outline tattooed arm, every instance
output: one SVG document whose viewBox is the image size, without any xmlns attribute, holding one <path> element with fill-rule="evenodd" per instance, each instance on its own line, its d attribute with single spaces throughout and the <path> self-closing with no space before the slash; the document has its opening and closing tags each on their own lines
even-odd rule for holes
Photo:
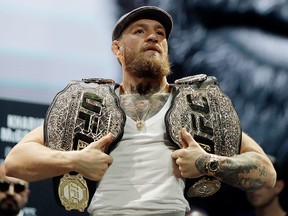
<svg viewBox="0 0 288 216">
<path fill-rule="evenodd" d="M 196 141 L 184 129 L 181 134 L 185 147 L 172 153 L 172 156 L 176 161 L 182 176 L 186 178 L 197 178 L 204 175 L 209 175 L 214 177 L 223 182 L 246 191 L 258 190 L 263 187 L 269 188 L 273 188 L 276 181 L 276 173 L 271 162 L 262 149 L 254 140 L 244 133 L 242 135 L 242 141 L 240 154 L 232 157 L 220 156 L 210 154 L 204 151 Z M 214 161 L 215 171 L 209 171 L 207 166 L 212 159 Z"/>
<path fill-rule="evenodd" d="M 248 191 L 255 190 L 265 187 L 270 188 L 274 187 L 276 180 L 276 173 L 271 162 L 262 149 L 257 143 L 246 134 L 242 133 L 242 142 L 241 147 L 240 154 L 234 157 L 229 158 L 225 157 L 219 157 L 219 172 L 215 173 L 215 177 L 226 183 L 231 184 L 237 187 Z"/>
</svg>

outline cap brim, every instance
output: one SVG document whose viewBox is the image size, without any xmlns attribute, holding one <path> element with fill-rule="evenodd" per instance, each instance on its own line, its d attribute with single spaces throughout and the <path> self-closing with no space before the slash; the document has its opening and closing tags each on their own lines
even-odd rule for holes
<svg viewBox="0 0 288 216">
<path fill-rule="evenodd" d="M 168 39 L 170 35 L 173 25 L 173 21 L 171 15 L 169 14 L 164 10 L 160 8 L 153 6 L 144 6 L 135 9 L 128 13 L 124 15 L 119 19 L 114 28 L 112 36 L 112 40 L 117 40 L 121 35 L 124 30 L 132 23 L 140 19 L 150 19 L 155 20 L 162 24 L 165 29 L 166 33 L 166 38 Z"/>
</svg>

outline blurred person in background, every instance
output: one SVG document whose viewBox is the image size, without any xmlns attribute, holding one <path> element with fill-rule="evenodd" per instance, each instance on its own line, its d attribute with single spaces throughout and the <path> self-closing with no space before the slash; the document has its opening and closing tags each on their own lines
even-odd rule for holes
<svg viewBox="0 0 288 216">
<path fill-rule="evenodd" d="M 1 163 L 0 168 L 0 216 L 25 216 L 24 212 L 22 210 L 28 201 L 29 193 L 30 193 L 29 186 L 28 182 L 22 180 L 17 178 L 5 176 L 4 167 Z"/>
<path fill-rule="evenodd" d="M 271 189 L 263 188 L 257 191 L 249 192 L 247 192 L 247 199 L 254 209 L 254 211 L 250 213 L 244 215 L 251 216 L 286 216 L 287 214 L 281 205 L 280 200 L 280 195 L 284 189 L 285 185 L 285 181 L 283 175 L 282 170 L 280 166 L 277 162 L 275 157 L 269 155 L 269 157 L 272 162 L 277 173 L 277 179 L 275 187 Z M 287 201 L 286 199 L 286 205 L 287 203 L 288 199 Z"/>
</svg>

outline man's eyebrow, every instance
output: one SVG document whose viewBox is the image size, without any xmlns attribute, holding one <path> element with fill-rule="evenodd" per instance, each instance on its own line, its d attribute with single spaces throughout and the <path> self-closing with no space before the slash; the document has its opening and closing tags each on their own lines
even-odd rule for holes
<svg viewBox="0 0 288 216">
<path fill-rule="evenodd" d="M 131 25 L 129 29 L 129 30 L 132 29 L 140 27 L 143 27 L 144 28 L 148 26 L 148 24 L 142 23 L 135 23 Z"/>
<path fill-rule="evenodd" d="M 144 23 L 135 23 L 131 25 L 129 29 L 129 30 L 132 29 L 139 27 L 144 27 L 142 28 L 148 27 L 148 24 Z M 154 26 L 154 29 L 161 29 L 165 30 L 165 28 L 160 24 L 158 24 Z"/>
</svg>

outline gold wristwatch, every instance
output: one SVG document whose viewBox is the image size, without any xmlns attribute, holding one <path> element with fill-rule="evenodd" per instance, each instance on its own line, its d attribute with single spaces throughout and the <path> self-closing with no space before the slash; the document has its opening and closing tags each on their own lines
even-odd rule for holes
<svg viewBox="0 0 288 216">
<path fill-rule="evenodd" d="M 219 168 L 219 163 L 215 155 L 211 155 L 211 156 L 208 162 L 206 162 L 205 167 L 208 175 L 214 176 L 217 171 Z"/>
</svg>

